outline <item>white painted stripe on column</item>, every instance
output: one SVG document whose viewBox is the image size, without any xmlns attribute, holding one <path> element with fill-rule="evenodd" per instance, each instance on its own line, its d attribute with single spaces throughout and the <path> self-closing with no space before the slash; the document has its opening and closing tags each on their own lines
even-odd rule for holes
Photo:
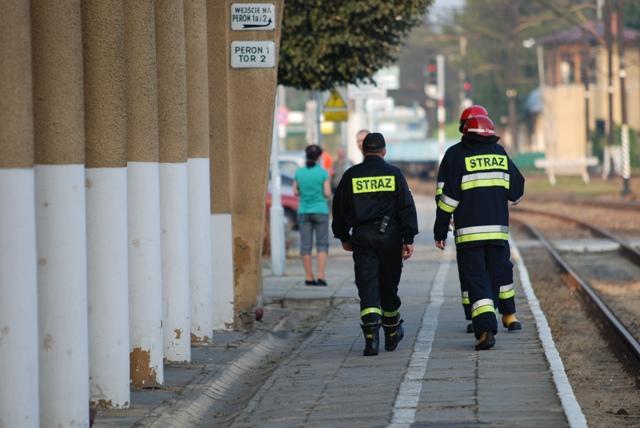
<svg viewBox="0 0 640 428">
<path fill-rule="evenodd" d="M 429 303 L 424 313 L 420 329 L 414 345 L 410 361 L 397 395 L 394 405 L 392 417 L 389 427 L 397 428 L 402 427 L 409 427 L 415 420 L 415 415 L 421 392 L 423 379 L 425 374 L 437 327 L 440 308 L 443 302 L 444 286 L 451 262 L 447 260 L 441 261 L 434 279 L 430 294 Z"/>
<path fill-rule="evenodd" d="M 130 332 L 130 351 L 138 349 L 149 353 L 149 368 L 154 371 L 157 384 L 163 384 L 163 338 L 162 321 L 163 317 L 162 284 L 160 202 L 159 163 L 154 162 L 129 162 L 127 179 L 128 189 L 128 237 Z"/>
<path fill-rule="evenodd" d="M 228 329 L 232 328 L 234 317 L 234 284 L 233 261 L 232 222 L 232 218 L 231 214 L 214 214 L 211 216 L 212 246 L 212 256 L 214 299 L 214 329 Z"/>
<path fill-rule="evenodd" d="M 127 408 L 130 402 L 129 349 L 128 261 L 127 246 L 127 168 L 87 168 L 85 172 L 86 199 L 88 304 L 90 351 L 90 378 L 91 400 L 96 403 L 103 401 L 113 408 Z"/>
<path fill-rule="evenodd" d="M 515 261 L 517 266 L 521 283 L 535 320 L 539 338 L 541 340 L 546 358 L 549 363 L 553 378 L 561 403 L 569 424 L 573 428 L 580 428 L 587 427 L 586 419 L 576 398 L 570 383 L 566 374 L 562 360 L 554 342 L 548 322 L 533 289 L 527 269 L 515 241 L 510 239 L 510 245 L 512 257 Z"/>
<path fill-rule="evenodd" d="M 64 165 L 35 165 L 35 174 L 38 273 L 40 396 L 40 424 L 45 427 L 88 427 L 89 372 L 87 306 L 87 275 L 84 165 Z"/>
<path fill-rule="evenodd" d="M 162 249 L 163 298 L 164 316 L 163 328 L 164 334 L 164 356 L 168 361 L 181 362 L 187 362 L 191 359 L 190 336 L 191 321 L 190 316 L 189 281 L 189 235 L 188 176 L 187 163 L 160 163 L 160 195 L 161 217 Z"/>
<path fill-rule="evenodd" d="M 36 229 L 35 218 L 34 173 L 32 168 L 0 169 L 0 208 L 0 239 L 0 427 L 34 427 L 39 427 L 38 372 L 37 278 L 36 255 Z"/>
<path fill-rule="evenodd" d="M 191 318 L 191 333 L 200 340 L 211 337 L 213 329 L 213 292 L 212 273 L 210 203 L 210 167 L 208 158 L 193 158 L 188 160 L 189 192 L 190 261 Z"/>
</svg>

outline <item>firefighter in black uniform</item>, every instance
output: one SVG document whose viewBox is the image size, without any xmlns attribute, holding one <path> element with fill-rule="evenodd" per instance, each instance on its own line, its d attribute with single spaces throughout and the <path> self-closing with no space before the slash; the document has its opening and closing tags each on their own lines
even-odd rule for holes
<svg viewBox="0 0 640 428">
<path fill-rule="evenodd" d="M 413 240 L 418 231 L 415 204 L 405 179 L 400 170 L 384 161 L 386 152 L 384 136 L 379 133 L 369 133 L 363 143 L 364 162 L 348 169 L 341 180 L 334 196 L 332 229 L 335 237 L 341 240 L 344 249 L 353 253 L 355 275 L 360 301 L 362 328 L 365 339 L 364 355 L 378 355 L 380 322 L 385 333 L 385 350 L 394 351 L 404 334 L 399 310 L 401 303 L 398 293 L 398 285 L 401 277 L 402 261 L 408 259 L 413 254 Z"/>
<path fill-rule="evenodd" d="M 464 125 L 462 141 L 447 150 L 442 163 L 445 169 L 441 176 L 444 182 L 442 193 L 438 199 L 434 235 L 437 247 L 443 250 L 448 232 L 451 215 L 455 215 L 455 239 L 460 280 L 468 287 L 473 329 L 477 340 L 476 349 L 489 349 L 494 346 L 497 327 L 495 308 L 500 305 L 503 315 L 503 323 L 507 328 L 515 319 L 513 273 L 508 242 L 508 229 L 509 223 L 508 202 L 518 203 L 524 194 L 524 178 L 498 142 L 499 137 L 495 136 L 493 123 L 487 116 L 477 116 L 468 119 Z"/>
<path fill-rule="evenodd" d="M 507 321 L 503 325 L 510 331 L 515 331 L 523 329 L 520 323 L 515 316 L 515 297 L 509 293 L 502 293 L 501 297 L 498 301 L 499 312 L 503 315 L 503 319 Z M 488 112 L 485 107 L 478 105 L 471 105 L 462 111 L 459 121 L 459 131 L 463 133 L 465 123 L 468 119 L 478 116 L 489 116 Z M 468 284 L 466 278 L 459 273 L 459 280 L 460 280 L 462 304 L 466 320 L 471 321 L 471 304 L 469 298 Z M 438 174 L 435 202 L 438 203 L 444 184 L 444 176 L 447 172 L 446 164 L 441 162 Z M 467 333 L 473 333 L 473 324 L 470 322 L 467 326 Z M 452 222 L 455 223 L 455 218 Z"/>
</svg>

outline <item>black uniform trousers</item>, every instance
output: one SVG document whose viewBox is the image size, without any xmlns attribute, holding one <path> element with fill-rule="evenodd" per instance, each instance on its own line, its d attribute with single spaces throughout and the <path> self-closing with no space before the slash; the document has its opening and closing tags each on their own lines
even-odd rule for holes
<svg viewBox="0 0 640 428">
<path fill-rule="evenodd" d="M 401 275 L 402 265 L 402 240 L 396 223 L 391 223 L 384 234 L 380 233 L 378 224 L 371 224 L 354 227 L 351 239 L 353 249 L 353 257 L 356 283 L 360 300 L 361 316 L 363 323 L 378 322 L 382 316 L 383 322 L 396 320 L 401 302 L 398 296 L 398 287 Z"/>
<path fill-rule="evenodd" d="M 510 260 L 510 249 L 508 243 L 504 245 L 497 245 L 491 244 L 461 247 L 457 247 L 457 261 L 461 285 L 468 287 L 469 305 L 469 314 L 473 323 L 475 335 L 478 339 L 483 331 L 497 333 L 497 322 L 495 308 L 498 307 L 501 313 L 508 314 L 515 313 L 513 278 L 513 266 Z"/>
<path fill-rule="evenodd" d="M 510 248 L 508 242 L 505 242 L 504 251 L 499 254 L 500 260 L 496 263 L 498 268 L 488 272 L 492 282 L 492 287 L 498 287 L 498 310 L 502 315 L 513 314 L 516 312 L 515 303 L 513 288 L 513 273 L 512 264 L 510 261 Z M 461 300 L 466 320 L 471 320 L 471 303 L 469 295 L 469 285 L 467 277 L 463 275 L 463 271 L 459 269 L 459 276 L 461 292 Z M 459 255 L 458 257 L 458 263 L 460 263 Z"/>
</svg>

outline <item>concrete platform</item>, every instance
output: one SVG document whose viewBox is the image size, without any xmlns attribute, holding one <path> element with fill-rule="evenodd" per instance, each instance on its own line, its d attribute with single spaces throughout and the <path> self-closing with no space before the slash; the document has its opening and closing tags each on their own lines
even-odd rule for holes
<svg viewBox="0 0 640 428">
<path fill-rule="evenodd" d="M 329 426 L 367 427 L 372 426 L 517 426 L 556 427 L 569 426 L 528 302 L 520 283 L 516 281 L 518 315 L 525 329 L 517 333 L 499 332 L 496 347 L 490 351 L 474 351 L 474 336 L 465 332 L 466 323 L 461 306 L 455 252 L 451 241 L 444 253 L 433 248 L 430 230 L 433 216 L 429 201 L 421 200 L 421 230 L 425 231 L 417 242 L 417 253 L 405 266 L 401 284 L 402 310 L 406 335 L 398 350 L 371 357 L 361 356 L 363 342 L 358 323 L 359 306 L 355 303 L 346 303 L 333 310 L 330 321 L 320 326 L 304 344 L 283 362 L 253 398 L 245 412 L 237 418 L 234 427 L 264 426 L 271 427 L 294 426 L 316 427 Z M 355 287 L 352 282 L 350 257 L 338 256 L 330 259 L 330 271 L 336 276 L 335 286 L 321 290 L 308 290 L 310 294 L 332 298 L 337 294 L 355 296 Z M 303 295 L 308 288 L 291 278 L 286 278 L 287 295 Z M 270 293 L 268 289 L 271 279 L 266 278 L 265 294 Z"/>
<path fill-rule="evenodd" d="M 444 427 L 493 426 L 544 427 L 583 426 L 579 406 L 575 403 L 559 358 L 554 355 L 547 324 L 540 322 L 539 306 L 528 288 L 526 296 L 515 272 L 518 314 L 525 330 L 516 333 L 498 332 L 496 348 L 489 351 L 475 351 L 473 335 L 468 334 L 461 305 L 454 246 L 450 240 L 445 253 L 434 248 L 431 233 L 434 209 L 431 198 L 419 198 L 421 234 L 416 241 L 416 253 L 405 265 L 400 290 L 406 335 L 397 350 L 370 357 L 362 357 L 363 338 L 359 326 L 359 311 L 351 257 L 333 242 L 327 273 L 328 287 L 305 287 L 300 259 L 288 259 L 285 278 L 272 276 L 266 263 L 264 270 L 265 321 L 250 333 L 216 333 L 213 344 L 194 348 L 194 363 L 169 366 L 166 373 L 168 384 L 158 391 L 135 392 L 130 410 L 99 412 L 96 427 L 148 426 L 199 427 L 229 426 L 244 427 L 341 427 L 415 426 Z"/>
</svg>

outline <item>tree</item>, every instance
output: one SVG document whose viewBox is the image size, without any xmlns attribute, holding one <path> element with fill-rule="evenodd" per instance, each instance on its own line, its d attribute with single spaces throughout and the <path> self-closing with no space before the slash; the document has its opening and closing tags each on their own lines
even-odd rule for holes
<svg viewBox="0 0 640 428">
<path fill-rule="evenodd" d="M 404 38 L 413 27 L 422 22 L 426 9 L 434 0 L 287 0 L 285 4 L 278 74 L 279 84 L 306 90 L 328 90 L 336 86 L 370 80 L 374 73 L 381 68 L 394 62 Z"/>
</svg>

